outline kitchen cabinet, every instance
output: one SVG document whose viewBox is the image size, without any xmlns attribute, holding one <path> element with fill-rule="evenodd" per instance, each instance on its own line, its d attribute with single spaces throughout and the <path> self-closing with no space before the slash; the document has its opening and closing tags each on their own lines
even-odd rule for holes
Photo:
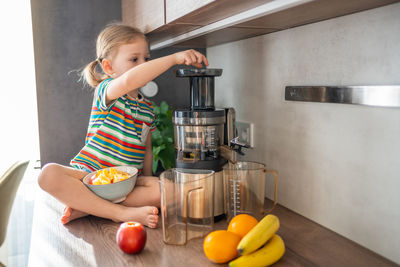
<svg viewBox="0 0 400 267">
<path fill-rule="evenodd" d="M 228 0 L 180 1 L 164 0 L 164 13 L 160 12 L 160 16 L 164 17 L 164 23 L 155 27 L 144 27 L 150 43 L 151 49 L 158 49 L 174 45 L 186 47 L 207 47 L 233 41 L 270 33 L 294 27 L 333 18 L 398 2 L 400 0 L 250 0 L 246 1 L 238 0 Z M 141 17 L 137 14 L 146 10 L 140 10 L 140 6 L 132 3 L 147 1 L 122 0 L 122 18 L 124 23 L 138 27 L 132 17 Z M 151 16 L 145 15 L 140 25 L 144 24 L 149 25 L 151 20 L 155 20 Z M 143 6 L 151 6 L 149 3 Z M 133 9 L 134 5 L 138 8 Z M 151 2 L 159 2 L 152 0 Z"/>
<path fill-rule="evenodd" d="M 215 0 L 205 0 L 201 1 L 195 0 L 165 0 L 165 6 L 166 24 L 171 23 L 178 19 L 187 15 L 194 11 L 199 9 L 211 3 L 217 1 Z"/>
<path fill-rule="evenodd" d="M 156 19 L 150 17 L 147 13 L 149 8 L 156 4 L 142 4 L 147 1 L 122 0 L 122 19 L 123 23 L 136 27 L 144 31 L 149 39 L 151 45 L 167 40 L 175 36 L 179 36 L 223 19 L 227 18 L 244 10 L 254 8 L 268 2 L 274 2 L 271 0 L 248 0 L 246 1 L 240 0 L 167 0 L 163 1 L 163 12 L 159 11 L 161 4 L 157 1 L 152 0 L 148 2 L 157 2 L 157 11 L 152 10 L 152 15 L 157 15 L 165 19 L 162 25 L 158 19 L 156 24 L 150 22 Z M 165 47 L 170 45 L 166 45 L 162 47 Z"/>
<path fill-rule="evenodd" d="M 123 23 L 133 26 L 145 33 L 151 32 L 165 24 L 164 5 L 164 0 L 157 0 L 135 1 L 125 1 L 121 1 L 122 13 Z"/>
</svg>

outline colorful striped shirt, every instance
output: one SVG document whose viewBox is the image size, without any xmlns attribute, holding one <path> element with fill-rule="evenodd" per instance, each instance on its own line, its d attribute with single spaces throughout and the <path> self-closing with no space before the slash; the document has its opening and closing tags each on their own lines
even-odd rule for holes
<svg viewBox="0 0 400 267">
<path fill-rule="evenodd" d="M 106 91 L 108 86 L 113 79 L 109 78 L 100 83 L 96 90 L 93 102 L 85 145 L 77 155 L 71 160 L 70 164 L 75 168 L 94 171 L 100 169 L 114 166 L 125 165 L 132 165 L 139 169 L 139 173 L 142 172 L 146 146 L 145 146 L 147 135 L 155 129 L 155 117 L 152 104 L 140 94 L 137 99 L 133 98 L 128 95 L 122 96 L 106 106 Z"/>
</svg>

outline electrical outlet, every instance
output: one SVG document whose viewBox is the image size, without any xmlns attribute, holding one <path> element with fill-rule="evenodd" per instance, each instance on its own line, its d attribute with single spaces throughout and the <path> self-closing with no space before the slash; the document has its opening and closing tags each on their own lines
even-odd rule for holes
<svg viewBox="0 0 400 267">
<path fill-rule="evenodd" d="M 238 121 L 235 122 L 237 133 L 237 134 L 239 137 L 239 141 L 244 143 L 248 145 L 249 147 L 253 148 L 254 146 L 254 123 L 250 123 Z"/>
</svg>

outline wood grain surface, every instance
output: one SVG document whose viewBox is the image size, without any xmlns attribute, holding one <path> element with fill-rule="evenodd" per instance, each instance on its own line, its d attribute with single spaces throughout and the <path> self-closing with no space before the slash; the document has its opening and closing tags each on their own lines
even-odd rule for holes
<svg viewBox="0 0 400 267">
<path fill-rule="evenodd" d="M 60 223 L 60 218 L 63 205 L 43 191 L 38 190 L 36 197 L 29 261 L 29 266 L 58 266 L 176 266 L 227 266 L 228 265 L 214 264 L 207 260 L 202 251 L 203 238 L 191 240 L 184 246 L 166 245 L 162 240 L 162 230 L 160 224 L 157 229 L 147 229 L 147 242 L 143 251 L 137 255 L 124 254 L 116 244 L 115 237 L 119 224 L 108 220 L 90 216 L 76 220 L 65 226 Z M 278 232 L 285 242 L 286 248 L 285 256 L 273 266 L 399 266 L 392 262 L 321 226 L 279 205 L 273 213 L 280 218 L 281 226 Z M 227 222 L 223 220 L 215 224 L 215 229 L 223 229 L 227 227 Z"/>
<path fill-rule="evenodd" d="M 165 0 L 165 4 L 166 22 L 167 24 L 172 22 L 179 18 L 180 18 L 194 11 L 215 1 L 216 0 L 204 0 L 200 1 L 194 0 Z"/>
<path fill-rule="evenodd" d="M 122 21 L 126 24 L 137 28 L 143 32 L 146 33 L 150 32 L 164 25 L 165 23 L 165 19 L 164 0 L 148 0 L 144 1 L 126 0 L 122 0 L 121 3 L 122 17 Z"/>
</svg>

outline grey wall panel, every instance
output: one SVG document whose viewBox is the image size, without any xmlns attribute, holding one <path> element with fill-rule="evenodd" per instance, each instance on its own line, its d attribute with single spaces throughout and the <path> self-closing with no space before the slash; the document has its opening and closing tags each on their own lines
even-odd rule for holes
<svg viewBox="0 0 400 267">
<path fill-rule="evenodd" d="M 92 91 L 88 88 L 83 88 L 83 84 L 78 82 L 79 78 L 76 71 L 95 58 L 95 41 L 98 33 L 105 25 L 113 21 L 121 19 L 121 1 L 96 0 L 76 1 L 54 0 L 31 0 L 35 61 L 38 110 L 40 151 L 42 165 L 48 162 L 55 162 L 63 164 L 68 164 L 70 160 L 79 150 L 83 144 L 86 132 L 92 98 Z"/>
</svg>

